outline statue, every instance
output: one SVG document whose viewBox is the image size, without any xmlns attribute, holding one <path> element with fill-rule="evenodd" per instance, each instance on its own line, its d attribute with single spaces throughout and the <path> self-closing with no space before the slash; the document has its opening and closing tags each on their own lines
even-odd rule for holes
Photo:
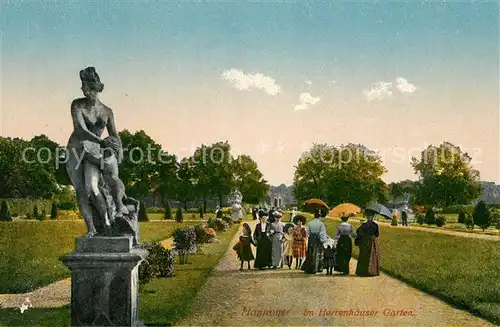
<svg viewBox="0 0 500 327">
<path fill-rule="evenodd" d="M 66 168 L 71 181 L 75 189 L 79 208 L 87 226 L 87 237 L 102 236 L 115 236 L 132 235 L 134 246 L 138 244 L 138 228 L 137 219 L 139 204 L 137 200 L 126 196 L 123 182 L 118 177 L 118 166 L 123 158 L 123 151 L 121 141 L 116 130 L 113 111 L 99 100 L 98 93 L 102 92 L 104 87 L 94 67 L 88 67 L 80 71 L 80 76 L 84 98 L 75 99 L 70 106 L 74 129 L 67 144 L 68 158 Z M 102 140 L 101 136 L 106 127 L 109 136 Z"/>
<path fill-rule="evenodd" d="M 239 190 L 235 190 L 230 194 L 229 201 L 230 202 L 232 202 L 231 209 L 232 207 L 232 215 L 231 217 L 234 222 L 237 222 L 242 220 L 244 215 L 243 208 L 241 204 L 242 202 L 243 197 L 240 191 Z"/>
</svg>

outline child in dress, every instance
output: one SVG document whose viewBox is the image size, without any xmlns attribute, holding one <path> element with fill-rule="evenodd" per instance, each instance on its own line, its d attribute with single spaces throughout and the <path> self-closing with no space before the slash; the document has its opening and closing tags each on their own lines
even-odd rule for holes
<svg viewBox="0 0 500 327">
<path fill-rule="evenodd" d="M 289 268 L 290 270 L 292 265 L 293 259 L 293 227 L 289 227 L 287 234 L 284 235 L 284 250 L 285 262 Z"/>
<path fill-rule="evenodd" d="M 330 238 L 324 243 L 325 248 L 324 253 L 324 269 L 325 267 L 327 271 L 326 274 L 329 275 L 333 275 L 333 270 L 335 266 L 335 262 L 336 252 L 334 241 Z"/>
<path fill-rule="evenodd" d="M 236 252 L 240 261 L 241 261 L 241 265 L 239 270 L 242 271 L 245 260 L 248 265 L 248 269 L 250 269 L 250 261 L 253 261 L 255 258 L 252 251 L 251 245 L 256 245 L 253 240 L 250 227 L 247 223 L 243 223 L 243 230 L 242 234 L 239 239 L 239 241 L 233 248 Z"/>
</svg>

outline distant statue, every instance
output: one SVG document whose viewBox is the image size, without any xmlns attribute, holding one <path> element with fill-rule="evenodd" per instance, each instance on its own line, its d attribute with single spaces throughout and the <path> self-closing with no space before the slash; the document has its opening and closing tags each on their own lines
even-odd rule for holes
<svg viewBox="0 0 500 327">
<path fill-rule="evenodd" d="M 71 181 L 75 189 L 79 208 L 87 226 L 87 237 L 100 236 L 134 235 L 134 245 L 138 243 L 137 217 L 139 204 L 137 200 L 126 197 L 124 185 L 118 175 L 118 166 L 123 158 L 122 144 L 116 129 L 112 110 L 101 102 L 98 97 L 98 93 L 102 92 L 104 87 L 94 67 L 89 67 L 80 71 L 83 93 L 85 97 L 76 99 L 71 103 L 71 112 L 74 130 L 69 139 L 67 147 L 68 157 L 66 168 Z M 106 127 L 109 136 L 102 140 L 101 136 Z"/>
<path fill-rule="evenodd" d="M 239 221 L 243 219 L 244 214 L 242 204 L 241 206 L 243 197 L 240 191 L 236 190 L 231 193 L 230 198 L 230 202 L 232 202 L 231 208 L 232 210 L 232 215 L 231 217 L 234 222 Z"/>
</svg>

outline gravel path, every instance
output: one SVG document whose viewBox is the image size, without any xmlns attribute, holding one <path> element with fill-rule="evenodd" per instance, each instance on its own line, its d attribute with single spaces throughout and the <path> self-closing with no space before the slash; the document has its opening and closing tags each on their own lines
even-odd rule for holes
<svg viewBox="0 0 500 327">
<path fill-rule="evenodd" d="M 404 326 L 408 325 L 431 326 L 493 326 L 486 321 L 473 316 L 468 312 L 456 309 L 437 299 L 386 275 L 370 278 L 360 278 L 352 275 L 346 276 L 306 275 L 301 271 L 284 269 L 260 271 L 249 271 L 239 272 L 239 262 L 233 250 L 229 248 L 228 252 L 216 267 L 213 275 L 209 278 L 183 320 L 177 325 L 206 326 L 234 326 L 303 325 L 330 326 L 334 325 L 353 326 Z M 351 263 L 351 271 L 355 271 L 355 263 L 354 259 Z M 364 314 L 371 314 L 371 316 L 359 316 L 359 310 Z M 237 241 L 238 233 L 230 245 Z M 255 222 L 250 223 L 253 231 Z"/>
</svg>

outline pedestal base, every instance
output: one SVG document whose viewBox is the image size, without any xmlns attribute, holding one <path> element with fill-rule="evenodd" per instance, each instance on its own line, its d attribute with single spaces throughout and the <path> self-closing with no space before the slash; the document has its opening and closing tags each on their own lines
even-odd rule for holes
<svg viewBox="0 0 500 327">
<path fill-rule="evenodd" d="M 72 272 L 71 309 L 72 326 L 145 326 L 139 319 L 138 268 L 139 264 L 148 254 L 146 250 L 131 247 L 134 239 L 129 235 L 128 237 L 80 237 L 76 239 L 76 251 L 61 258 L 63 262 Z"/>
</svg>

